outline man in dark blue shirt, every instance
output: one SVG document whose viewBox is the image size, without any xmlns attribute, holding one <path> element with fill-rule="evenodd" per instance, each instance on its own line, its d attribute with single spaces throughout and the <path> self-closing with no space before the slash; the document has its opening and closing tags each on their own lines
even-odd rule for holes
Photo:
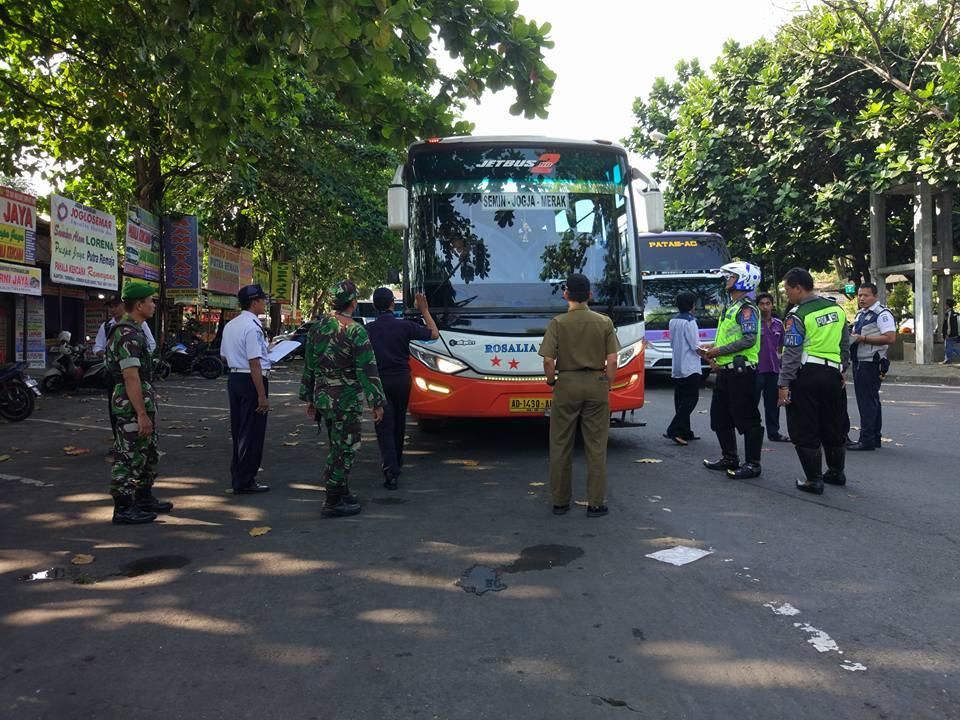
<svg viewBox="0 0 960 720">
<path fill-rule="evenodd" d="M 402 464 L 407 408 L 411 386 L 411 378 L 409 366 L 409 343 L 414 340 L 425 341 L 439 338 L 438 328 L 430 313 L 426 295 L 418 293 L 415 297 L 415 306 L 423 317 L 426 327 L 409 320 L 394 317 L 395 299 L 391 289 L 381 287 L 374 292 L 373 302 L 378 314 L 377 319 L 366 326 L 374 351 L 381 380 L 387 399 L 383 420 L 376 427 L 385 480 L 384 485 L 387 489 L 397 489 Z"/>
</svg>

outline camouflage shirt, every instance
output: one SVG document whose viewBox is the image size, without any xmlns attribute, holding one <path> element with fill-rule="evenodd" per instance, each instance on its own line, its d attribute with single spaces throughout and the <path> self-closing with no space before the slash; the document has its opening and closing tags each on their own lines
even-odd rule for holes
<svg viewBox="0 0 960 720">
<path fill-rule="evenodd" d="M 128 397 L 122 375 L 122 371 L 127 368 L 138 368 L 145 407 L 148 414 L 153 415 L 156 411 L 156 398 L 152 382 L 153 378 L 153 365 L 145 334 L 129 315 L 125 315 L 109 332 L 105 352 L 105 365 L 115 382 L 111 397 L 114 415 L 132 417 L 136 415 L 136 411 Z"/>
<path fill-rule="evenodd" d="M 306 345 L 304 370 L 299 395 L 301 399 L 313 404 L 320 410 L 345 410 L 362 411 L 362 397 L 372 407 L 385 405 L 385 396 L 378 373 L 375 356 L 366 329 L 360 323 L 352 323 L 344 328 L 334 316 L 328 316 L 316 321 L 309 332 Z"/>
</svg>

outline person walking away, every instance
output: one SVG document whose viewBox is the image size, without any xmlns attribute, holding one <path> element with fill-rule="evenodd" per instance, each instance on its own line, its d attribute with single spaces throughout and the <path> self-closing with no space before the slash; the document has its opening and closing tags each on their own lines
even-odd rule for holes
<svg viewBox="0 0 960 720">
<path fill-rule="evenodd" d="M 749 296 L 757 287 L 761 279 L 760 268 L 746 262 L 734 262 L 722 266 L 721 270 L 727 278 L 726 288 L 730 299 L 722 313 L 713 347 L 701 348 L 701 356 L 713 362 L 717 368 L 717 377 L 710 408 L 711 426 L 717 436 L 723 454 L 717 461 L 704 460 L 705 467 L 712 470 L 726 471 L 727 476 L 734 479 L 746 479 L 758 477 L 761 473 L 761 457 L 763 429 L 755 398 L 761 335 L 759 310 Z M 744 435 L 745 463 L 740 465 L 735 432 Z"/>
<path fill-rule="evenodd" d="M 833 300 L 817 296 L 813 291 L 813 278 L 804 268 L 792 268 L 784 278 L 784 288 L 791 307 L 784 324 L 785 335 L 779 382 L 779 405 L 786 408 L 789 435 L 794 445 L 804 473 L 804 480 L 796 483 L 798 490 L 815 494 L 823 494 L 824 483 L 842 485 L 846 483 L 845 468 L 846 437 L 849 427 L 846 403 L 844 372 L 850 356 L 848 327 L 843 309 Z M 822 469 L 824 453 L 826 457 L 826 473 Z"/>
<path fill-rule="evenodd" d="M 675 414 L 664 435 L 679 445 L 686 446 L 690 440 L 695 439 L 690 422 L 691 415 L 697 404 L 699 396 L 699 387 L 702 377 L 699 350 L 699 328 L 695 317 L 692 313 L 696 302 L 696 296 L 689 292 L 681 292 L 675 300 L 679 313 L 669 322 L 669 332 L 672 354 L 671 376 L 674 380 L 674 398 Z"/>
<path fill-rule="evenodd" d="M 778 403 L 778 382 L 780 367 L 780 357 L 783 349 L 784 329 L 782 321 L 773 314 L 773 296 L 769 293 L 759 293 L 757 297 L 757 304 L 761 314 L 761 341 L 757 377 L 757 403 L 763 400 L 767 437 L 772 442 L 790 442 L 789 438 L 780 433 L 780 409 Z"/>
<path fill-rule="evenodd" d="M 896 342 L 896 322 L 890 310 L 879 303 L 876 284 L 864 283 L 859 287 L 857 296 L 860 309 L 855 319 L 853 332 L 850 336 L 854 386 L 860 418 L 860 441 L 846 445 L 849 451 L 872 451 L 881 447 L 882 429 L 882 411 L 880 397 L 881 381 L 886 372 L 888 347 Z"/>
<path fill-rule="evenodd" d="M 588 309 L 588 301 L 592 297 L 589 278 L 581 274 L 572 274 L 567 278 L 564 298 L 568 304 L 568 311 L 553 318 L 548 325 L 539 353 L 542 357 L 547 384 L 554 389 L 550 414 L 550 448 L 549 453 L 550 479 L 554 514 L 562 515 L 570 509 L 572 490 L 572 460 L 577 422 L 579 418 L 587 465 L 587 517 L 599 517 L 608 514 L 606 502 L 606 454 L 610 419 L 609 392 L 616 373 L 619 346 L 612 319 Z"/>
<path fill-rule="evenodd" d="M 158 434 L 156 426 L 157 403 L 153 385 L 153 365 L 142 326 L 155 313 L 154 289 L 145 283 L 128 282 L 122 292 L 125 314 L 110 329 L 106 337 L 105 364 L 115 382 L 111 395 L 112 414 L 116 419 L 114 425 L 114 452 L 111 474 L 111 492 L 115 505 L 112 522 L 116 524 L 140 524 L 152 522 L 158 513 L 171 511 L 174 504 L 158 500 L 152 493 L 158 465 Z"/>
<path fill-rule="evenodd" d="M 941 364 L 950 364 L 952 355 L 960 360 L 960 319 L 960 315 L 954 310 L 955 302 L 953 298 L 947 298 L 944 303 L 945 307 L 944 318 L 942 328 L 942 334 L 945 344 L 945 357 Z"/>
<path fill-rule="evenodd" d="M 256 477 L 261 465 L 269 408 L 269 377 L 271 364 L 268 356 L 266 338 L 259 317 L 266 312 L 267 296 L 259 284 L 244 286 L 237 294 L 242 312 L 225 325 L 220 350 L 224 363 L 229 368 L 227 385 L 230 411 L 232 441 L 231 478 L 234 495 L 264 493 L 270 490 L 269 486 L 256 481 Z"/>
<path fill-rule="evenodd" d="M 326 518 L 359 514 L 361 508 L 357 498 L 349 490 L 348 480 L 361 440 L 362 401 L 364 397 L 372 410 L 375 423 L 382 423 L 386 399 L 377 370 L 376 359 L 364 326 L 353 319 L 358 297 L 356 285 L 351 280 L 342 280 L 330 290 L 334 312 L 314 323 L 308 334 L 305 352 L 305 363 L 298 397 L 308 403 L 307 415 L 327 425 L 328 449 L 324 472 L 326 498 L 322 513 Z"/>
<path fill-rule="evenodd" d="M 415 306 L 424 319 L 425 326 L 395 316 L 395 296 L 389 288 L 381 287 L 374 291 L 373 302 L 379 317 L 365 326 L 375 355 L 379 375 L 386 398 L 383 420 L 375 425 L 381 456 L 385 487 L 390 490 L 397 489 L 402 466 L 406 427 L 406 415 L 411 386 L 411 376 L 409 364 L 409 343 L 414 340 L 425 341 L 439 339 L 439 330 L 429 311 L 429 306 L 425 294 L 419 293 L 415 295 Z"/>
</svg>

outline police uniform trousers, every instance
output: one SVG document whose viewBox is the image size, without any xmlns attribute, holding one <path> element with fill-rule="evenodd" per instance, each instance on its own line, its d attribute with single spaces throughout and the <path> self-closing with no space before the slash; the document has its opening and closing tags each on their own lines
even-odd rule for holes
<svg viewBox="0 0 960 720">
<path fill-rule="evenodd" d="M 881 446 L 882 408 L 879 394 L 881 385 L 879 363 L 870 361 L 856 361 L 853 366 L 854 385 L 861 427 L 859 440 L 862 444 L 877 447 Z"/>
<path fill-rule="evenodd" d="M 606 488 L 606 454 L 610 419 L 609 402 L 609 385 L 606 375 L 600 371 L 584 370 L 561 372 L 555 385 L 550 413 L 550 476 L 553 504 L 559 506 L 570 504 L 572 493 L 572 460 L 578 419 L 580 423 L 587 466 L 587 484 L 588 506 L 599 507 L 605 504 Z"/>
<path fill-rule="evenodd" d="M 748 440 L 746 451 L 746 462 L 760 463 L 759 451 L 762 446 L 762 428 L 761 417 L 755 400 L 757 370 L 748 367 L 739 372 L 733 369 L 722 368 L 718 371 L 710 408 L 711 429 L 716 433 L 725 457 L 737 456 L 737 444 L 735 431 L 745 436 Z"/>
<path fill-rule="evenodd" d="M 822 365 L 803 364 L 790 385 L 791 400 L 786 409 L 789 436 L 798 449 L 817 449 L 821 446 L 826 449 L 845 447 L 846 437 L 849 430 L 849 418 L 846 408 L 846 394 L 841 382 L 840 370 Z"/>
<path fill-rule="evenodd" d="M 258 401 L 256 388 L 249 373 L 235 373 L 231 372 L 228 377 L 228 390 L 233 448 L 231 467 L 232 486 L 234 490 L 245 488 L 253 485 L 262 460 L 264 441 L 268 414 L 256 412 Z M 267 378 L 263 378 L 264 391 L 269 397 L 269 386 Z"/>
<path fill-rule="evenodd" d="M 399 476 L 403 461 L 403 452 L 405 441 L 407 409 L 411 387 L 411 377 L 409 373 L 380 375 L 380 378 L 387 400 L 382 421 L 375 424 L 376 432 L 381 455 L 383 471 L 395 478 Z"/>
</svg>

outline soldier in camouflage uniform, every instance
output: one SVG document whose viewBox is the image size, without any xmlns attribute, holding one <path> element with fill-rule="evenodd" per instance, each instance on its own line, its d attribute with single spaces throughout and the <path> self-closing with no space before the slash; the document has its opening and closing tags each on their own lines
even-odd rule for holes
<svg viewBox="0 0 960 720">
<path fill-rule="evenodd" d="M 145 283 L 128 282 L 122 293 L 126 315 L 109 330 L 105 352 L 105 363 L 115 382 L 111 397 L 111 407 L 116 420 L 114 427 L 114 455 L 111 490 L 115 505 L 112 523 L 117 524 L 140 524 L 154 521 L 157 513 L 171 511 L 172 503 L 159 501 L 152 493 L 158 459 L 156 426 L 156 399 L 152 383 L 153 377 L 152 361 L 141 325 L 153 316 L 155 309 L 153 288 Z"/>
<path fill-rule="evenodd" d="M 365 328 L 352 317 L 357 305 L 357 289 L 353 281 L 345 280 L 332 287 L 334 313 L 315 322 L 307 336 L 305 364 L 299 396 L 308 403 L 308 415 L 327 425 L 329 445 L 324 474 L 326 497 L 322 515 L 329 517 L 352 515 L 360 513 L 360 505 L 348 489 L 348 476 L 361 441 L 362 401 L 364 397 L 372 409 L 375 422 L 381 422 L 386 399 L 378 374 L 375 357 Z"/>
</svg>

